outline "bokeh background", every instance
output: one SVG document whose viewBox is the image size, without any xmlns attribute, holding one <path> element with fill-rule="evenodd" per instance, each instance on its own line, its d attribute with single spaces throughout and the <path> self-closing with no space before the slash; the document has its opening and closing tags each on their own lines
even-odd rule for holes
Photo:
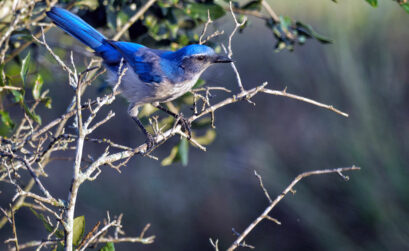
<svg viewBox="0 0 409 251">
<path fill-rule="evenodd" d="M 231 228 L 240 232 L 264 210 L 268 203 L 253 172 L 261 174 L 267 189 L 273 198 L 277 195 L 301 172 L 318 169 L 342 167 L 356 165 L 362 167 L 362 171 L 346 173 L 351 179 L 347 182 L 335 174 L 309 177 L 296 186 L 296 195 L 289 194 L 270 214 L 282 222 L 281 227 L 269 221 L 262 222 L 245 240 L 259 250 L 409 250 L 409 111 L 409 15 L 391 1 L 381 1 L 379 8 L 372 8 L 365 1 L 347 0 L 336 3 L 329 1 L 274 0 L 269 2 L 278 14 L 302 20 L 335 41 L 327 46 L 312 40 L 290 52 L 285 50 L 275 54 L 273 34 L 267 30 L 263 21 L 250 17 L 249 26 L 234 38 L 233 47 L 235 60 L 245 88 L 251 88 L 265 81 L 269 81 L 269 87 L 281 90 L 287 87 L 290 92 L 333 105 L 350 114 L 348 119 L 327 110 L 286 98 L 260 94 L 253 99 L 257 106 L 244 102 L 224 107 L 216 112 L 216 138 L 205 153 L 190 147 L 188 166 L 177 164 L 162 167 L 159 161 L 137 156 L 119 173 L 106 166 L 97 181 L 87 183 L 81 186 L 76 215 L 85 215 L 88 232 L 110 210 L 111 215 L 124 214 L 124 230 L 129 235 L 138 235 L 147 222 L 152 225 L 148 233 L 156 235 L 155 243 L 150 245 L 132 244 L 116 244 L 117 250 L 212 250 L 208 238 L 218 238 L 222 250 L 235 240 Z M 145 140 L 126 112 L 127 102 L 120 97 L 111 107 L 117 116 L 93 134 L 127 145 L 136 146 Z M 38 64 L 48 68 L 53 74 L 45 78 L 45 88 L 50 89 L 54 109 L 40 112 L 46 120 L 64 112 L 73 93 L 67 82 L 66 76 L 46 55 L 45 50 L 37 49 Z M 65 198 L 70 184 L 72 163 L 65 161 L 55 161 L 48 167 L 49 177 L 44 183 L 55 196 Z M 28 209 L 22 208 L 16 216 L 21 243 L 34 239 L 41 239 L 47 234 L 39 220 L 34 217 Z M 47 34 L 50 45 L 58 51 L 73 50 L 76 61 L 81 65 L 86 62 L 81 44 L 56 28 Z M 209 86 L 222 86 L 238 91 L 235 77 L 229 65 L 211 67 L 203 76 Z M 229 34 L 235 24 L 229 14 L 215 22 L 214 26 Z M 175 137 L 153 152 L 162 161 L 179 139 Z M 100 87 L 105 84 L 102 76 L 87 93 L 90 98 L 100 94 Z M 103 146 L 87 143 L 87 153 L 96 154 L 104 150 Z M 5 227 L 0 232 L 0 241 L 9 237 L 11 228 Z M 0 197 L 2 205 L 7 202 L 7 192 Z M 215 40 L 226 44 L 227 34 Z M 226 95 L 218 92 L 215 101 Z"/>
</svg>

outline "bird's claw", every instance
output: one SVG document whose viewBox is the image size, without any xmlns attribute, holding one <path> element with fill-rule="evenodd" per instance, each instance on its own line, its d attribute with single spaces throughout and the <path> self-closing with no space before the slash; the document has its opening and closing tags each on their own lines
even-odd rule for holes
<svg viewBox="0 0 409 251">
<path fill-rule="evenodd" d="M 155 141 L 153 136 L 149 133 L 147 133 L 146 136 L 145 145 L 146 143 L 146 149 L 145 153 L 149 153 L 154 147 L 155 145 Z"/>
<path fill-rule="evenodd" d="M 177 118 L 179 120 L 179 124 L 182 126 L 182 130 L 187 133 L 188 137 L 187 138 L 189 141 L 191 138 L 191 124 L 189 120 L 185 118 L 183 114 L 181 113 L 180 113 Z"/>
</svg>

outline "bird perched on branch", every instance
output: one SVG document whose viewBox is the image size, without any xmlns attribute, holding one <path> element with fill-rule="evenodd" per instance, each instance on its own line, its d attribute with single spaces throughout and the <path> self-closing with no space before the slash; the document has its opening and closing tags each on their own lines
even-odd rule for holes
<svg viewBox="0 0 409 251">
<path fill-rule="evenodd" d="M 190 123 L 184 118 L 182 114 L 175 114 L 159 104 L 161 103 L 171 101 L 181 96 L 190 90 L 194 85 L 202 73 L 211 65 L 215 63 L 228 63 L 232 60 L 225 56 L 216 54 L 212 48 L 204 45 L 194 44 L 186 46 L 176 51 L 171 51 L 151 49 L 142 45 L 135 43 L 109 40 L 99 32 L 79 17 L 64 9 L 56 7 L 47 12 L 47 16 L 52 19 L 55 24 L 69 34 L 94 50 L 96 55 L 102 58 L 109 75 L 108 79 L 111 85 L 117 83 L 119 76 L 119 68 L 122 61 L 128 69 L 123 77 L 119 86 L 120 93 L 130 102 L 128 110 L 129 114 L 134 120 L 147 137 L 146 141 L 148 150 L 154 146 L 154 140 L 151 134 L 147 132 L 143 125 L 137 117 L 140 106 L 149 103 L 173 116 L 180 121 L 183 130 L 188 132 L 189 137 L 191 136 Z"/>
</svg>

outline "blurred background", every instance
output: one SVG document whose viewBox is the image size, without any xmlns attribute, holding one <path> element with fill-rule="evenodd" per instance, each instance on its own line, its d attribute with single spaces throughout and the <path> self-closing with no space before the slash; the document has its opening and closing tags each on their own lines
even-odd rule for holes
<svg viewBox="0 0 409 251">
<path fill-rule="evenodd" d="M 191 147 L 187 166 L 177 163 L 161 167 L 161 162 L 179 141 L 177 136 L 154 151 L 159 161 L 137 156 L 119 173 L 106 166 L 96 181 L 81 186 L 76 215 L 86 215 L 86 233 L 110 211 L 111 215 L 124 214 L 124 230 L 129 235 L 138 235 L 147 222 L 152 224 L 148 234 L 157 235 L 152 245 L 130 244 L 116 244 L 117 250 L 212 250 L 208 238 L 219 239 L 221 251 L 226 248 L 235 240 L 232 228 L 241 233 L 269 204 L 254 174 L 254 169 L 260 174 L 271 197 L 277 196 L 299 173 L 311 170 L 359 165 L 363 170 L 346 173 L 351 179 L 347 182 L 335 174 L 308 177 L 297 185 L 295 195 L 288 194 L 270 215 L 282 222 L 281 227 L 269 221 L 262 222 L 246 239 L 246 243 L 253 245 L 259 250 L 407 250 L 409 246 L 409 88 L 409 15 L 392 1 L 381 1 L 379 8 L 373 8 L 364 1 L 347 0 L 336 3 L 329 1 L 274 0 L 269 3 L 279 15 L 285 15 L 312 25 L 315 29 L 333 40 L 333 44 L 322 44 L 312 40 L 290 52 L 286 50 L 276 53 L 273 35 L 262 20 L 250 16 L 248 26 L 233 39 L 234 60 L 242 77 L 244 87 L 250 89 L 268 80 L 269 88 L 281 90 L 285 88 L 290 92 L 332 105 L 351 115 L 346 118 L 327 110 L 286 98 L 260 94 L 252 98 L 257 106 L 244 102 L 224 107 L 216 112 L 216 138 L 207 148 L 207 153 Z M 46 121 L 64 112 L 73 94 L 65 75 L 55 64 L 43 48 L 36 46 L 32 52 L 39 67 L 44 67 L 44 88 L 49 89 L 53 102 L 53 110 L 43 109 L 38 111 Z M 111 107 L 117 116 L 93 134 L 97 137 L 105 137 L 125 145 L 136 146 L 144 141 L 144 137 L 127 113 L 127 102 L 119 97 Z M 71 181 L 72 162 L 54 161 L 48 167 L 49 178 L 44 180 L 45 185 L 55 196 L 65 198 Z M 63 56 L 66 51 L 73 50 L 77 64 L 84 66 L 87 61 L 84 46 L 58 29 L 52 28 L 47 37 L 50 46 Z M 15 217 L 21 242 L 43 238 L 47 233 L 39 220 L 34 218 L 28 208 L 22 208 Z M 203 76 L 207 86 L 223 86 L 238 92 L 235 76 L 229 65 L 211 67 Z M 234 23 L 229 13 L 217 20 L 211 27 L 225 30 L 225 34 L 212 42 L 226 44 Z M 100 94 L 105 79 L 101 77 L 86 94 L 89 98 Z M 105 146 L 86 143 L 87 153 L 97 156 Z M 10 237 L 11 230 L 8 226 L 0 230 L 0 241 Z M 89 19 L 105 14 L 97 10 L 82 16 Z M 6 206 L 9 200 L 3 186 L 0 202 Z M 216 93 L 214 102 L 225 97 L 225 93 Z M 103 30 L 107 36 L 114 35 L 113 30 Z M 206 128 L 195 132 L 205 134 Z M 187 107 L 184 115 L 191 115 Z"/>
</svg>

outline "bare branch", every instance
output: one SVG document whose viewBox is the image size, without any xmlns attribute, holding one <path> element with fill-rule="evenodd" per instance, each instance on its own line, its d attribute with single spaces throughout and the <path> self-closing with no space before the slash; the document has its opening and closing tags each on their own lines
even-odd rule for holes
<svg viewBox="0 0 409 251">
<path fill-rule="evenodd" d="M 199 44 L 201 44 L 206 43 L 203 40 L 205 33 L 206 35 L 207 29 L 209 24 L 213 23 L 213 21 L 210 16 L 210 12 L 208 8 L 207 14 L 208 12 L 208 19 L 205 24 L 202 32 L 199 38 Z"/>
<path fill-rule="evenodd" d="M 219 251 L 219 247 L 218 246 L 219 241 L 217 238 L 215 241 L 211 238 L 209 238 L 209 241 L 212 246 L 213 247 L 215 251 Z"/>
<path fill-rule="evenodd" d="M 328 169 L 311 171 L 302 173 L 296 177 L 284 191 L 279 195 L 276 198 L 261 214 L 261 215 L 254 220 L 238 237 L 233 243 L 227 250 L 230 251 L 235 250 L 239 246 L 240 246 L 243 241 L 248 234 L 264 219 L 269 219 L 278 224 L 282 224 L 269 216 L 268 215 L 271 211 L 285 196 L 288 192 L 292 191 L 293 187 L 302 179 L 312 175 L 319 175 L 333 173 L 337 173 L 339 174 L 343 172 L 357 170 L 361 168 L 353 166 L 351 167 L 344 168 Z"/>
<path fill-rule="evenodd" d="M 307 98 L 293 94 L 287 92 L 285 87 L 285 89 L 282 91 L 275 90 L 269 89 L 263 89 L 263 92 L 267 94 L 275 95 L 280 96 L 284 96 L 289 98 L 298 100 L 315 105 L 316 106 L 324 108 L 332 111 L 346 117 L 350 116 L 346 113 L 339 110 L 335 108 L 331 105 L 327 105 L 308 98 Z"/>
<path fill-rule="evenodd" d="M 0 152 L 0 156 L 2 156 L 7 157 L 11 159 L 15 159 L 23 163 L 26 167 L 30 174 L 33 178 L 42 192 L 46 197 L 49 200 L 55 200 L 50 194 L 46 188 L 45 190 L 45 188 L 39 179 L 37 175 L 31 165 L 27 160 L 27 159 L 19 157 L 13 154 L 4 152 Z"/>
<path fill-rule="evenodd" d="M 14 240 L 16 251 L 19 251 L 19 246 L 17 234 L 15 219 L 15 213 L 10 204 L 11 210 L 11 214 L 12 218 L 11 216 L 12 222 L 12 229 L 14 237 Z"/>
<path fill-rule="evenodd" d="M 244 17 L 241 23 L 239 23 L 234 13 L 233 8 L 232 2 L 230 0 L 230 11 L 234 20 L 235 24 L 235 27 L 229 37 L 227 52 L 226 49 L 223 44 L 222 47 L 227 55 L 228 53 L 228 58 L 232 59 L 233 54 L 232 45 L 232 39 L 237 30 L 246 23 L 247 19 L 247 17 Z M 244 90 L 244 88 L 241 79 L 240 75 L 236 67 L 234 62 L 231 62 L 230 64 L 235 72 L 238 84 L 241 91 L 242 93 Z"/>
<path fill-rule="evenodd" d="M 155 236 L 148 236 L 150 237 L 142 238 L 142 239 L 139 237 L 122 237 L 118 238 L 108 237 L 103 237 L 98 239 L 98 243 L 105 243 L 109 242 L 118 243 L 125 242 L 132 243 L 151 244 L 154 242 L 155 238 Z"/>
<path fill-rule="evenodd" d="M 115 220 L 111 221 L 108 213 L 107 221 L 108 221 L 104 227 L 98 231 L 95 231 L 98 227 L 94 227 L 93 231 L 91 231 L 91 236 L 87 235 L 87 238 L 84 238 L 85 241 L 80 245 L 79 251 L 83 251 L 90 245 L 97 243 L 105 243 L 109 242 L 116 243 L 126 242 L 131 243 L 135 243 L 150 244 L 154 242 L 155 236 L 151 236 L 145 237 L 145 233 L 149 228 L 151 224 L 147 224 L 144 228 L 141 233 L 138 237 L 118 237 L 118 233 L 124 234 L 120 229 L 122 228 L 121 222 L 122 218 L 122 214 Z M 114 237 L 102 237 L 109 229 L 114 227 L 116 228 L 115 235 Z M 99 224 L 95 225 L 99 226 Z"/>
<path fill-rule="evenodd" d="M 258 178 L 260 186 L 262 189 L 270 204 L 272 203 L 272 200 L 269 194 L 268 193 L 268 192 L 264 186 L 262 181 L 262 177 L 255 171 L 257 170 L 254 170 L 254 173 L 257 178 Z"/>
<path fill-rule="evenodd" d="M 62 68 L 70 74 L 70 76 L 75 76 L 75 75 L 69 67 L 61 60 L 59 56 L 54 53 L 47 43 L 45 37 L 44 29 L 41 26 L 41 33 L 42 41 L 37 38 L 36 36 L 32 36 L 33 39 L 38 43 L 44 46 L 47 50 L 53 57 Z"/>
<path fill-rule="evenodd" d="M 215 31 L 211 34 L 206 37 L 206 39 L 204 39 L 204 37 L 207 31 L 208 27 L 213 21 L 210 16 L 210 12 L 208 9 L 208 19 L 205 24 L 203 29 L 199 38 L 199 44 L 203 44 L 210 40 L 211 39 L 217 36 L 224 34 L 224 32 L 222 29 L 221 31 L 217 30 Z"/>
</svg>

